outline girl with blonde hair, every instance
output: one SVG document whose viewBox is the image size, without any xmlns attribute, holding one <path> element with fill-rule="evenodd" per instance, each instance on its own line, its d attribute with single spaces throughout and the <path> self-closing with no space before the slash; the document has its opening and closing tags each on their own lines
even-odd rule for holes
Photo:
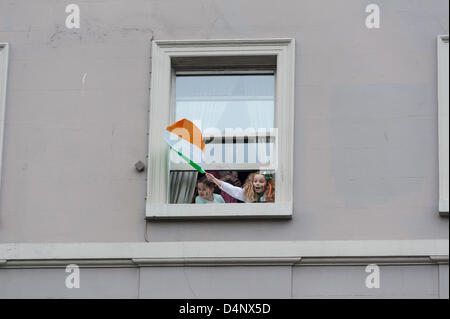
<svg viewBox="0 0 450 319">
<path fill-rule="evenodd" d="M 212 182 L 219 186 L 220 188 L 231 196 L 239 200 L 247 203 L 270 202 L 274 202 L 275 190 L 271 182 L 270 183 L 271 178 L 269 174 L 265 174 L 260 172 L 251 173 L 247 178 L 243 188 L 237 187 L 225 182 L 218 179 L 211 174 L 206 172 L 207 179 Z"/>
</svg>

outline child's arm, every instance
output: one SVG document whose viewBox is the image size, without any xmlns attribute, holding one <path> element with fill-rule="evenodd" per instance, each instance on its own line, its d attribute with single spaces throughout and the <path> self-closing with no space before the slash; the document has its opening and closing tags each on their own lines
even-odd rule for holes
<svg viewBox="0 0 450 319">
<path fill-rule="evenodd" d="M 234 186 L 226 182 L 222 182 L 221 187 L 221 189 L 227 193 L 234 198 L 244 202 L 247 202 L 246 198 L 245 198 L 243 189 L 239 187 Z"/>
<path fill-rule="evenodd" d="M 244 195 L 243 189 L 239 187 L 234 186 L 226 182 L 220 180 L 214 177 L 212 174 L 206 173 L 207 179 L 213 182 L 220 187 L 220 188 L 231 196 L 241 201 L 246 202 L 248 202 L 247 201 Z"/>
</svg>

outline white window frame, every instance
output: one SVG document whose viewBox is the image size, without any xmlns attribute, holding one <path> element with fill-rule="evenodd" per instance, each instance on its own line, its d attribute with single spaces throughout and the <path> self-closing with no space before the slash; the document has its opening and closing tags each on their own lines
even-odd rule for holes
<svg viewBox="0 0 450 319">
<path fill-rule="evenodd" d="M 449 135 L 449 55 L 448 51 L 449 39 L 449 35 L 439 35 L 437 41 L 438 65 L 438 104 L 439 148 L 439 213 L 443 216 L 449 216 Z"/>
<path fill-rule="evenodd" d="M 146 217 L 150 219 L 222 218 L 247 218 L 251 217 L 268 218 L 291 218 L 293 211 L 293 150 L 294 106 L 295 50 L 295 39 L 254 39 L 252 40 L 192 40 L 188 41 L 170 40 L 156 40 L 152 42 L 152 66 L 149 119 L 149 144 L 146 210 Z M 173 81 L 176 74 L 171 64 L 172 58 L 206 58 L 211 56 L 227 58 L 253 56 L 276 56 L 275 101 L 275 126 L 278 130 L 278 140 L 276 144 L 278 157 L 275 183 L 276 195 L 276 203 L 230 203 L 221 205 L 215 204 L 194 205 L 190 204 L 168 204 L 168 184 L 169 180 L 168 163 L 168 148 L 163 138 L 166 127 L 170 124 L 173 100 Z"/>
<path fill-rule="evenodd" d="M 0 184 L 1 186 L 2 172 L 3 145 L 3 140 L 5 119 L 6 97 L 6 92 L 8 67 L 9 47 L 8 43 L 0 43 Z"/>
</svg>

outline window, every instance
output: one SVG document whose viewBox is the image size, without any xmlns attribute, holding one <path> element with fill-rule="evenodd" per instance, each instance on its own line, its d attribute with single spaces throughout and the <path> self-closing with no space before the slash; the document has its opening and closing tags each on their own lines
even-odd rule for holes
<svg viewBox="0 0 450 319">
<path fill-rule="evenodd" d="M 449 212 L 449 36 L 438 36 L 438 105 L 439 109 L 438 113 L 439 129 L 439 211 L 441 215 L 448 216 Z"/>
<path fill-rule="evenodd" d="M 8 58 L 9 48 L 7 44 L 0 43 L 0 183 L 1 181 L 2 162 L 3 146 L 3 141 L 4 121 L 5 117 L 6 97 L 6 84 L 7 76 Z"/>
<path fill-rule="evenodd" d="M 177 72 L 174 88 L 175 94 L 175 122 L 185 118 L 190 119 L 202 129 L 205 145 L 203 168 L 217 177 L 239 187 L 243 186 L 249 174 L 260 171 L 264 172 L 269 177 L 273 183 L 277 158 L 275 152 L 276 133 L 274 129 L 275 81 L 274 70 L 263 73 L 224 72 L 203 72 L 199 74 L 188 72 Z M 202 200 L 196 188 L 200 174 L 172 151 L 169 163 L 170 178 L 169 197 L 169 203 L 194 203 L 198 201 L 207 203 L 215 198 L 226 203 L 235 203 L 239 201 L 216 187 L 214 198 L 212 193 L 214 189 L 210 189 L 209 198 Z M 272 191 L 270 200 L 275 200 L 275 191 Z"/>
<path fill-rule="evenodd" d="M 152 71 L 149 140 L 148 177 L 146 214 L 147 218 L 248 217 L 292 217 L 294 78 L 294 41 L 290 39 L 265 40 L 212 40 L 190 41 L 154 41 L 152 45 Z M 201 128 L 205 144 L 203 168 L 208 172 L 227 173 L 242 181 L 252 172 L 264 171 L 274 184 L 275 201 L 268 203 L 250 203 L 234 202 L 223 205 L 192 205 L 199 174 L 166 147 L 163 137 L 166 126 L 184 118 L 191 120 Z"/>
</svg>

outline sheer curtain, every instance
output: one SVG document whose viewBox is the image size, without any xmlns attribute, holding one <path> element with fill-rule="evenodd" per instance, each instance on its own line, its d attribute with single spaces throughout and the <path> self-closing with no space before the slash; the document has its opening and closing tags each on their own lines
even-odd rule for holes
<svg viewBox="0 0 450 319">
<path fill-rule="evenodd" d="M 216 128 L 224 133 L 225 128 L 239 128 L 243 129 L 252 128 L 256 129 L 263 128 L 273 128 L 274 120 L 274 75 L 216 75 L 212 76 L 200 75 L 198 76 L 177 76 L 176 83 L 176 120 L 186 118 L 194 122 L 201 121 L 201 129 Z"/>
<path fill-rule="evenodd" d="M 248 111 L 253 116 L 250 116 L 250 120 L 249 127 L 257 129 L 266 129 L 269 134 L 269 129 L 273 127 L 274 111 L 273 105 L 273 101 L 266 101 L 262 100 L 260 101 L 246 101 L 246 107 Z"/>
<path fill-rule="evenodd" d="M 194 195 L 197 184 L 197 180 L 198 172 L 191 172 L 175 171 L 170 173 L 170 203 L 191 203 L 192 199 Z"/>
<path fill-rule="evenodd" d="M 203 131 L 208 128 L 214 128 L 218 126 L 223 115 L 227 107 L 227 102 L 219 101 L 177 101 L 176 108 L 176 120 L 180 120 L 186 118 L 190 120 L 196 124 L 201 123 L 200 129 Z"/>
</svg>

